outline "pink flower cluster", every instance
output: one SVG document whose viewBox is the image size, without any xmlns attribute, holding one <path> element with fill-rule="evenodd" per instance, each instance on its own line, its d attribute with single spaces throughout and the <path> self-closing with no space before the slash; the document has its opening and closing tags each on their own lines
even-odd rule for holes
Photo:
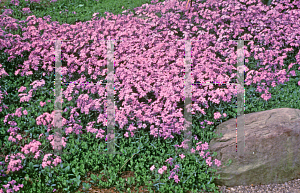
<svg viewBox="0 0 300 193">
<path fill-rule="evenodd" d="M 3 95 L 1 90 L 0 91 L 0 103 L 1 105 L 2 101 L 1 99 L 5 98 L 1 96 Z M 8 109 L 8 108 L 5 104 L 4 106 L 3 104 L 4 108 Z M 0 112 L 2 112 L 2 106 L 0 106 Z M 7 92 L 5 92 L 5 95 L 7 95 Z M 1 88 L 1 85 L 0 87 Z"/>
<path fill-rule="evenodd" d="M 22 136 L 21 135 L 14 132 L 11 132 L 10 134 L 11 136 L 8 138 L 8 141 L 16 142 L 16 139 L 17 138 L 20 142 L 22 138 Z M 16 137 L 16 138 L 15 137 L 14 139 L 12 135 L 18 135 Z"/>
<path fill-rule="evenodd" d="M 33 85 L 33 89 L 36 90 L 36 88 L 44 86 L 45 82 L 43 79 L 42 80 L 38 81 L 40 80 L 36 80 L 29 85 Z"/>
<path fill-rule="evenodd" d="M 7 185 L 3 185 L 3 186 L 6 190 L 6 193 L 12 193 L 14 191 L 16 192 L 20 190 L 20 188 L 23 188 L 23 184 L 15 185 L 16 181 L 14 180 L 10 181 L 9 181 Z M 4 193 L 3 189 L 1 187 L 0 192 L 0 193 Z M 12 189 L 9 189 L 10 185 L 14 186 L 13 187 Z"/>
<path fill-rule="evenodd" d="M 10 3 L 16 5 L 14 6 L 19 6 L 19 1 L 17 0 L 11 0 Z"/>
<path fill-rule="evenodd" d="M 18 124 L 14 121 L 9 121 L 8 120 L 9 116 L 12 118 L 15 116 L 20 117 L 22 116 L 22 112 L 23 112 L 23 115 L 27 115 L 28 113 L 26 109 L 25 109 L 22 111 L 20 110 L 24 107 L 19 107 L 21 108 L 17 108 L 15 113 L 9 114 L 6 115 L 4 119 L 4 123 L 6 123 L 8 121 L 8 124 L 13 125 L 11 126 L 15 126 Z"/>
<path fill-rule="evenodd" d="M 23 154 L 19 153 L 15 154 L 17 155 L 10 155 L 10 159 L 9 164 L 7 168 L 9 170 L 7 170 L 8 172 L 13 171 L 11 172 L 16 171 L 18 171 L 24 167 L 21 165 L 21 161 L 20 159 L 16 160 L 12 160 L 15 158 L 20 157 L 23 159 L 25 159 L 25 156 Z M 5 159 L 5 162 L 8 162 L 8 159 L 9 155 L 7 155 Z"/>
<path fill-rule="evenodd" d="M 214 119 L 216 119 L 216 120 L 220 118 L 222 115 L 221 116 L 220 112 L 216 112 L 215 114 L 214 112 Z M 223 117 L 227 117 L 226 113 L 223 113 Z"/>
<path fill-rule="evenodd" d="M 44 125 L 50 124 L 53 118 L 52 114 L 50 114 L 46 112 L 36 118 L 36 124 L 39 125 L 43 124 Z"/>
<path fill-rule="evenodd" d="M 54 143 L 55 143 L 54 139 L 54 135 L 49 135 L 47 139 L 52 142 L 49 143 L 53 146 L 53 150 L 55 146 Z M 65 137 L 62 137 L 62 139 L 61 143 L 64 148 L 66 145 L 66 141 L 65 143 L 66 139 Z"/>
<path fill-rule="evenodd" d="M 28 95 L 24 93 L 22 94 L 17 95 L 22 98 L 20 98 L 20 103 L 25 102 L 29 102 L 29 101 L 32 97 L 32 95 L 33 89 L 30 90 Z M 21 97 L 22 96 L 24 97 Z"/>
<path fill-rule="evenodd" d="M 15 114 L 15 116 L 21 117 L 22 115 L 22 111 L 20 110 L 24 107 L 19 107 L 21 108 L 17 108 Z"/>
<path fill-rule="evenodd" d="M 1 63 L 0 65 L 0 78 L 2 78 L 4 76 L 8 76 L 7 72 L 4 70 L 4 67 L 3 69 Z M 3 99 L 2 95 L 3 95 L 2 91 L 0 89 L 0 105 L 2 102 L 1 98 L 2 99 Z M 0 112 L 2 112 L 2 105 L 0 107 Z M 5 105 L 3 105 L 5 109 L 6 107 L 6 109 L 9 108 Z M 7 92 L 5 92 L 5 95 L 7 95 Z M 0 33 L 1 35 L 1 30 Z M 1 85 L 0 87 L 1 89 Z"/>
<path fill-rule="evenodd" d="M 1 63 L 0 65 L 0 78 L 5 75 L 5 76 L 9 76 L 9 75 L 4 69 L 4 67 L 3 69 Z"/>
<path fill-rule="evenodd" d="M 29 154 L 30 152 L 32 153 L 36 152 L 41 144 L 38 140 L 37 142 L 34 138 L 34 140 L 30 142 L 30 143 L 26 145 L 22 148 L 21 147 L 21 151 L 25 153 L 25 154 Z"/>
<path fill-rule="evenodd" d="M 47 161 L 48 157 L 52 155 L 53 154 L 46 154 L 43 159 L 42 167 L 45 168 L 47 166 L 51 166 L 52 169 L 54 167 L 52 166 L 51 165 L 51 161 Z M 52 163 L 55 167 L 56 166 L 60 163 L 61 163 L 61 158 L 60 160 L 59 156 L 57 156 Z"/>
<path fill-rule="evenodd" d="M 206 142 L 200 146 L 198 145 L 203 142 L 199 142 L 195 145 L 197 145 L 196 150 L 200 152 L 199 154 L 203 159 L 208 158 L 206 159 L 206 163 L 208 166 L 212 166 L 211 157 L 209 157 L 207 156 L 211 153 L 207 152 L 206 155 L 204 151 L 208 149 L 208 143 Z M 178 177 L 175 173 L 178 172 L 179 165 L 175 165 L 175 168 L 170 171 L 170 174 L 169 179 L 174 178 L 174 180 L 177 184 L 180 181 Z M 158 170 L 159 175 L 160 174 L 162 174 L 167 171 L 167 166 L 164 166 Z M 174 158 L 169 158 L 164 162 L 168 162 L 172 167 L 173 163 L 172 161 L 173 159 Z M 214 159 L 215 163 L 218 167 L 221 165 L 221 161 Z M 181 142 L 183 143 L 179 146 L 180 145 L 175 145 L 175 147 L 182 147 L 186 149 L 184 142 Z M 150 168 L 151 172 L 152 171 L 155 169 L 155 165 L 152 165 Z M 180 154 L 180 156 L 182 160 L 185 156 L 186 155 Z M 191 153 L 195 153 L 195 151 L 192 147 L 191 152 Z M 175 171 L 176 169 L 176 172 Z"/>
<path fill-rule="evenodd" d="M 26 88 L 26 87 L 23 86 L 22 85 L 18 91 L 18 92 L 22 92 L 27 89 Z"/>
<path fill-rule="evenodd" d="M 31 13 L 30 8 L 24 8 L 22 9 L 23 13 L 24 14 L 30 14 Z"/>
</svg>

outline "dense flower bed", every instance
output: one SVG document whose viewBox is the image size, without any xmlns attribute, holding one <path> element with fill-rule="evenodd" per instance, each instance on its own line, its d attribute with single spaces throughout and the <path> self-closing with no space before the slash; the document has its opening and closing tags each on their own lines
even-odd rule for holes
<svg viewBox="0 0 300 193">
<path fill-rule="evenodd" d="M 106 18 L 97 18 L 97 12 L 89 22 L 79 22 L 73 25 L 53 23 L 49 17 L 39 18 L 33 15 L 18 24 L 16 19 L 8 16 L 13 12 L 8 10 L 1 15 L 1 34 L 5 36 L 0 46 L 5 49 L 5 59 L 1 67 L 1 92 L 0 99 L 7 101 L 9 96 L 17 103 L 6 106 L 7 102 L 1 102 L 4 117 L 1 121 L 4 149 L 14 149 L 4 158 L 9 177 L 0 182 L 9 193 L 10 183 L 15 184 L 14 188 L 15 192 L 24 187 L 27 192 L 42 189 L 46 191 L 53 191 L 53 187 L 62 188 L 66 191 L 72 191 L 79 187 L 81 177 L 90 169 L 94 171 L 109 171 L 105 175 L 110 177 L 109 183 L 101 181 L 101 175 L 93 180 L 103 187 L 115 185 L 120 189 L 124 189 L 124 180 L 117 175 L 121 166 L 135 169 L 138 184 L 148 183 L 151 178 L 156 182 L 151 184 L 161 191 L 179 191 L 185 188 L 215 190 L 212 164 L 221 165 L 218 160 L 212 160 L 207 143 L 216 136 L 213 132 L 214 125 L 235 116 L 233 106 L 237 92 L 236 85 L 229 85 L 215 89 L 214 85 L 203 85 L 193 86 L 193 99 L 192 112 L 195 117 L 193 121 L 193 143 L 192 154 L 185 154 L 177 148 L 184 147 L 182 132 L 184 122 L 182 105 L 184 100 L 185 41 L 175 40 L 198 40 L 192 43 L 192 82 L 230 82 L 235 78 L 237 61 L 236 44 L 232 39 L 250 40 L 245 47 L 245 84 L 248 100 L 255 91 L 260 102 L 272 100 L 271 88 L 289 81 L 294 85 L 300 86 L 299 71 L 300 54 L 297 27 L 294 23 L 299 22 L 299 3 L 290 4 L 286 1 L 280 3 L 274 2 L 275 7 L 267 7 L 261 4 L 255 5 L 255 1 L 241 1 L 238 5 L 229 1 L 199 3 L 190 13 L 186 12 L 185 3 L 178 1 L 166 1 L 161 4 L 151 5 L 147 4 L 141 8 L 137 8 L 136 14 L 145 13 L 153 20 L 149 23 L 133 17 L 133 13 L 118 16 L 107 13 Z M 115 67 L 115 93 L 116 97 L 115 118 L 117 129 L 116 139 L 120 144 L 118 149 L 123 155 L 111 155 L 107 157 L 97 153 L 105 148 L 106 109 L 102 107 L 106 99 L 106 88 L 102 85 L 84 85 L 80 83 L 100 81 L 106 80 L 107 44 L 107 39 L 122 40 L 115 43 L 114 55 Z M 48 152 L 53 150 L 54 142 L 54 124 L 53 91 L 55 51 L 53 40 L 57 39 L 72 40 L 72 42 L 62 42 L 61 50 L 63 82 L 77 82 L 78 84 L 63 84 L 63 138 L 64 154 L 58 156 Z M 31 186 L 27 181 L 29 177 L 33 179 L 41 179 L 42 183 L 34 182 Z M 267 26 L 263 32 L 254 26 L 263 23 Z M 265 39 L 262 49 L 255 40 Z M 264 60 L 258 69 L 255 60 Z M 21 29 L 21 34 L 6 33 Z M 267 16 L 281 18 L 266 21 Z M 131 159 L 135 154 L 142 154 L 136 160 Z M 286 58 L 290 59 L 288 65 L 284 65 Z M 287 36 L 278 38 L 283 31 Z M 293 103 L 296 107 L 300 107 L 299 103 Z M 57 179 L 50 178 L 56 174 Z M 126 165 L 128 159 L 132 161 Z M 163 164 L 168 163 L 170 167 Z"/>
</svg>

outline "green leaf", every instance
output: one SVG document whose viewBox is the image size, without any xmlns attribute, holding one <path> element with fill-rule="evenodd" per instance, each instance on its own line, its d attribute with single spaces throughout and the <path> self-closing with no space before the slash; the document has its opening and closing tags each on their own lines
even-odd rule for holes
<svg viewBox="0 0 300 193">
<path fill-rule="evenodd" d="M 33 163 L 31 161 L 29 164 L 29 168 L 32 169 L 33 169 Z"/>
<path fill-rule="evenodd" d="M 65 169 L 66 173 L 67 172 L 70 170 L 70 166 L 68 165 Z M 73 170 L 72 169 L 72 171 L 73 171 Z"/>
<path fill-rule="evenodd" d="M 96 181 L 97 180 L 97 176 L 93 174 L 91 174 L 91 176 L 92 180 Z"/>
</svg>

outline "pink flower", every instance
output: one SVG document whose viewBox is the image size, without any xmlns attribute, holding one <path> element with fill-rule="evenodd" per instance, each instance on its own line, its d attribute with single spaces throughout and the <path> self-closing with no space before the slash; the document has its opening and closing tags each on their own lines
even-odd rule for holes
<svg viewBox="0 0 300 193">
<path fill-rule="evenodd" d="M 17 0 L 11 0 L 11 3 L 15 5 L 15 6 L 19 6 L 19 1 Z"/>
<path fill-rule="evenodd" d="M 16 191 L 20 190 L 18 186 L 14 186 L 13 189 L 15 191 Z"/>
<path fill-rule="evenodd" d="M 65 128 L 65 132 L 67 135 L 71 133 L 73 131 L 72 127 L 67 127 L 69 128 Z"/>
<path fill-rule="evenodd" d="M 21 108 L 17 108 L 15 114 L 13 115 L 20 117 L 22 116 L 22 111 L 20 110 L 24 107 L 19 107 Z"/>
<path fill-rule="evenodd" d="M 55 157 L 53 164 L 56 166 L 63 161 L 58 157 L 56 159 Z"/>
<path fill-rule="evenodd" d="M 18 134 L 16 137 L 19 141 L 22 139 L 22 136 Z"/>
<path fill-rule="evenodd" d="M 155 166 L 153 164 L 150 169 L 152 172 L 155 168 Z"/>
<path fill-rule="evenodd" d="M 163 174 L 164 171 L 161 167 L 158 171 L 159 174 Z"/>
<path fill-rule="evenodd" d="M 41 79 L 43 80 L 38 81 L 40 80 L 36 80 L 32 83 L 29 85 L 33 85 L 33 89 L 35 89 L 39 87 L 44 86 L 45 82 L 45 80 Z"/>
<path fill-rule="evenodd" d="M 177 184 L 180 180 L 179 180 L 177 175 L 176 176 L 175 174 L 174 179 Z"/>
<path fill-rule="evenodd" d="M 23 8 L 22 10 L 24 14 L 27 14 L 31 13 L 30 8 Z"/>
<path fill-rule="evenodd" d="M 25 110 L 23 110 L 23 114 L 26 115 L 29 113 Z"/>
<path fill-rule="evenodd" d="M 16 142 L 16 139 L 11 136 L 8 138 L 8 141 Z"/>
<path fill-rule="evenodd" d="M 293 70 L 291 72 L 290 70 L 290 74 L 293 76 L 296 76 L 295 71 Z"/>
<path fill-rule="evenodd" d="M 93 16 L 94 17 L 100 13 L 94 13 Z"/>
<path fill-rule="evenodd" d="M 206 153 L 203 151 L 201 151 L 199 155 L 204 158 L 205 158 L 204 154 Z"/>
<path fill-rule="evenodd" d="M 47 165 L 47 163 L 46 162 L 42 162 L 42 166 L 44 169 Z"/>
<path fill-rule="evenodd" d="M 18 91 L 18 92 L 22 92 L 27 89 L 26 88 L 26 87 L 23 86 L 22 85 Z"/>
<path fill-rule="evenodd" d="M 216 159 L 215 160 L 215 164 L 219 167 L 221 165 L 221 161 L 220 161 Z"/>
<path fill-rule="evenodd" d="M 207 165 L 210 166 L 212 165 L 212 162 L 210 162 L 211 158 L 210 156 L 206 161 Z"/>
<path fill-rule="evenodd" d="M 44 102 L 40 101 L 41 108 L 42 107 L 47 103 L 45 102 Z"/>
<path fill-rule="evenodd" d="M 11 180 L 13 181 L 7 182 L 12 185 L 13 185 L 17 182 L 15 180 Z"/>
<path fill-rule="evenodd" d="M 40 134 L 38 138 L 40 139 L 40 138 L 43 134 L 44 133 Z"/>
<path fill-rule="evenodd" d="M 191 152 L 192 153 L 196 152 L 195 151 L 192 147 Z"/>
<path fill-rule="evenodd" d="M 129 136 L 127 131 L 124 135 L 124 136 L 128 138 Z"/>
</svg>

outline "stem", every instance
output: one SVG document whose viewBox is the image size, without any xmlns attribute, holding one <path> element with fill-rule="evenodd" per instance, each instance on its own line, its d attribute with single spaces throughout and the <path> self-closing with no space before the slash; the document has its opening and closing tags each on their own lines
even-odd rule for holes
<svg viewBox="0 0 300 193">
<path fill-rule="evenodd" d="M 117 173 L 119 173 L 119 172 L 130 159 L 132 159 L 132 157 L 136 154 L 133 154 L 133 155 L 121 168 Z"/>
</svg>

